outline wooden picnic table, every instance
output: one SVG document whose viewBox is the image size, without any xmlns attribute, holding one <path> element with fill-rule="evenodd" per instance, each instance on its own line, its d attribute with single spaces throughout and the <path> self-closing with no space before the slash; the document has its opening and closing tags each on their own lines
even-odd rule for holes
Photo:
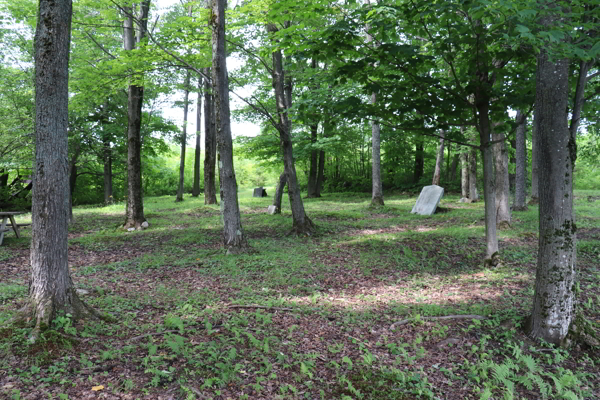
<svg viewBox="0 0 600 400">
<path fill-rule="evenodd" d="M 10 227 L 7 227 L 7 221 L 10 220 L 10 224 L 17 238 L 20 238 L 19 225 L 15 221 L 14 216 L 17 215 L 23 214 L 26 212 L 12 211 L 14 212 L 0 211 L 0 217 L 2 217 L 2 223 L 0 226 L 0 245 L 2 244 L 5 232 L 10 231 Z"/>
</svg>

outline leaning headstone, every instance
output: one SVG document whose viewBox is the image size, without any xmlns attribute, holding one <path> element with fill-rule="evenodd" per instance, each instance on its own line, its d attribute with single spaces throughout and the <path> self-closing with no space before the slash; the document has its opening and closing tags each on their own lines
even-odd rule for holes
<svg viewBox="0 0 600 400">
<path fill-rule="evenodd" d="M 259 188 L 255 188 L 253 192 L 253 197 L 267 197 L 267 193 L 265 189 L 262 187 L 257 187 Z"/>
<path fill-rule="evenodd" d="M 417 201 L 412 210 L 411 213 L 415 213 L 421 215 L 430 215 L 434 214 L 439 203 L 444 194 L 444 190 L 442 187 L 435 185 L 425 186 L 422 190 Z"/>
<path fill-rule="evenodd" d="M 277 208 L 275 205 L 269 205 L 267 211 L 268 214 L 272 215 L 276 214 Z"/>
</svg>

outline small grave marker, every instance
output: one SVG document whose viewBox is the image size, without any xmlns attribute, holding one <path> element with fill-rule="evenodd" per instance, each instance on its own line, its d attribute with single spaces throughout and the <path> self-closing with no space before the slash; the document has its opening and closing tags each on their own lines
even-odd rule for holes
<svg viewBox="0 0 600 400">
<path fill-rule="evenodd" d="M 442 187 L 435 185 L 431 185 L 423 187 L 423 188 L 411 212 L 421 215 L 430 215 L 434 214 L 441 199 L 443 197 L 444 191 Z"/>
</svg>

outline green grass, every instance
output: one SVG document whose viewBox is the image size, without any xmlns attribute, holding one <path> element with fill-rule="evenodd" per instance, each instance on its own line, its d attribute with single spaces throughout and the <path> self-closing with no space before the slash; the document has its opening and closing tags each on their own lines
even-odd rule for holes
<svg viewBox="0 0 600 400">
<path fill-rule="evenodd" d="M 151 227 L 145 231 L 123 232 L 124 204 L 74 209 L 75 221 L 70 230 L 70 271 L 76 286 L 90 292 L 82 297 L 91 307 L 117 317 L 115 324 L 92 320 L 74 322 L 62 315 L 35 345 L 27 343 L 28 327 L 16 327 L 0 330 L 0 369 L 0 398 L 79 398 L 90 394 L 93 386 L 104 386 L 99 392 L 117 396 L 234 399 L 347 399 L 528 398 L 532 392 L 546 398 L 590 398 L 598 386 L 599 350 L 576 346 L 568 350 L 550 349 L 532 341 L 520 330 L 531 307 L 537 252 L 537 205 L 513 215 L 512 227 L 498 231 L 502 267 L 483 268 L 484 244 L 483 203 L 463 204 L 451 193 L 440 202 L 445 212 L 426 217 L 409 214 L 416 197 L 386 193 L 386 206 L 371 209 L 369 196 L 361 193 L 327 194 L 321 199 L 305 199 L 306 212 L 319 228 L 316 237 L 287 237 L 292 222 L 286 197 L 282 216 L 265 214 L 272 198 L 252 198 L 252 189 L 241 189 L 239 195 L 243 227 L 254 252 L 233 256 L 224 254 L 221 247 L 221 223 L 218 206 L 204 206 L 202 197 L 175 204 L 173 197 L 146 198 L 144 211 Z M 586 199 L 600 191 L 575 192 L 578 232 L 579 308 L 590 321 L 600 321 L 600 207 Z M 0 278 L 0 325 L 27 301 L 29 229 L 20 240 L 9 234 L 0 250 Z M 485 320 L 429 321 L 425 318 L 459 314 L 485 315 Z M 405 317 L 411 320 L 394 331 L 389 326 Z"/>
</svg>

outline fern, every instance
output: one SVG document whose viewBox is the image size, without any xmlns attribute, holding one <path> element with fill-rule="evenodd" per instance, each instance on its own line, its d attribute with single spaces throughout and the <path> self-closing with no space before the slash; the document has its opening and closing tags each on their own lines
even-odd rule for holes
<svg viewBox="0 0 600 400">
<path fill-rule="evenodd" d="M 531 373 L 536 373 L 539 371 L 539 367 L 537 363 L 534 358 L 530 355 L 525 355 L 520 358 L 520 359 L 527 368 Z"/>
</svg>

